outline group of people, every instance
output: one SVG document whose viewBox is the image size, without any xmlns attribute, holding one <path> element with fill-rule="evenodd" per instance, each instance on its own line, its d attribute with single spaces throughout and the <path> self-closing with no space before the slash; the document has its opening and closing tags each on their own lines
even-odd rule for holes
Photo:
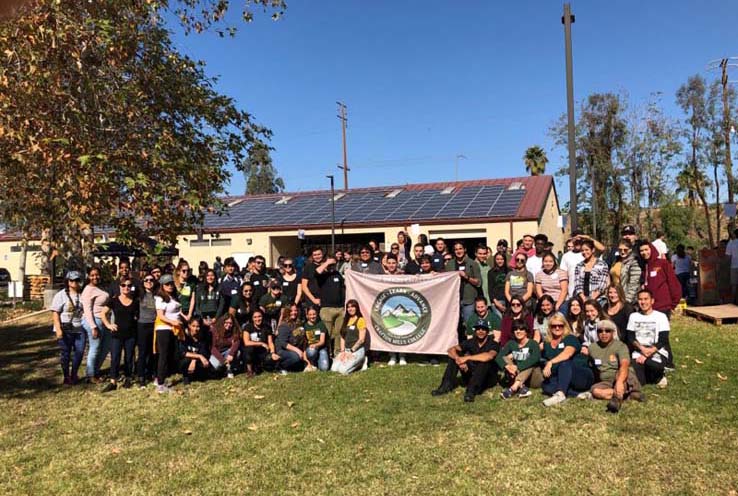
<svg viewBox="0 0 738 496">
<path fill-rule="evenodd" d="M 346 301 L 344 279 L 347 270 L 373 274 L 428 274 L 455 272 L 460 276 L 458 345 L 450 349 L 442 383 L 432 394 L 441 395 L 456 387 L 459 373 L 467 387 L 465 399 L 471 401 L 486 388 L 502 382 L 502 398 L 530 396 L 530 388 L 541 387 L 550 406 L 573 396 L 608 399 L 608 410 L 618 411 L 625 398 L 644 399 L 640 386 L 651 382 L 666 386 L 665 369 L 673 366 L 668 336 L 670 315 L 683 293 L 671 262 L 653 244 L 637 239 L 633 226 L 626 226 L 617 248 L 611 251 L 589 236 L 575 232 L 559 257 L 545 235 L 525 235 L 514 251 L 501 239 L 494 253 L 487 246 L 477 245 L 471 258 L 463 241 L 448 244 L 440 237 L 431 245 L 422 234 L 414 245 L 406 233 L 400 232 L 385 254 L 374 240 L 354 252 L 347 249 L 328 255 L 317 246 L 304 259 L 282 258 L 270 273 L 262 256 L 254 257 L 241 269 L 233 258 L 217 259 L 212 268 L 202 261 L 195 276 L 185 259 L 174 266 L 152 267 L 133 275 L 128 260 L 120 260 L 114 282 L 103 288 L 100 268 L 67 272 L 64 288 L 56 294 L 51 306 L 65 384 L 76 384 L 87 343 L 86 381 L 102 384 L 105 392 L 137 383 L 144 388 L 152 379 L 159 393 L 170 391 L 169 376 L 180 373 L 184 382 L 244 373 L 250 377 L 263 371 L 283 373 L 318 370 L 349 374 L 381 358 L 369 350 L 367 328 L 357 300 Z M 389 354 L 387 365 L 407 364 L 406 355 Z M 101 365 L 110 354 L 109 378 L 102 378 Z"/>
</svg>

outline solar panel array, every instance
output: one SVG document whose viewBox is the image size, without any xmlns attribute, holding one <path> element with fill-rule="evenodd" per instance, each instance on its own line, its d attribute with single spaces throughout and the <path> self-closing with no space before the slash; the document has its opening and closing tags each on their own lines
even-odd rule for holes
<svg viewBox="0 0 738 496">
<path fill-rule="evenodd" d="M 400 223 L 448 219 L 510 217 L 515 215 L 525 194 L 525 190 L 519 189 L 510 190 L 500 185 L 486 186 L 468 186 L 454 189 L 450 194 L 442 194 L 442 189 L 403 190 L 394 197 L 386 197 L 392 189 L 360 192 L 349 192 L 335 201 L 336 224 L 373 223 L 392 221 Z M 279 197 L 246 199 L 234 205 L 223 216 L 207 215 L 205 221 L 205 229 L 248 227 L 326 225 L 331 223 L 331 211 L 330 192 L 311 195 L 296 196 L 284 202 L 279 202 Z"/>
</svg>

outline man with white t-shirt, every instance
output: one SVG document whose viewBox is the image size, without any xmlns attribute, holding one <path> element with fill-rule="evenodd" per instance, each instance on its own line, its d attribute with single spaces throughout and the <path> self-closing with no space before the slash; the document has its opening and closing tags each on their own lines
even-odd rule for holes
<svg viewBox="0 0 738 496">
<path fill-rule="evenodd" d="M 728 243 L 726 247 L 725 255 L 731 257 L 731 268 L 730 275 L 732 298 L 733 303 L 738 304 L 738 228 L 733 233 L 733 238 Z"/>
<path fill-rule="evenodd" d="M 548 237 L 544 234 L 537 234 L 534 238 L 534 247 L 535 251 L 533 255 L 529 257 L 526 263 L 526 268 L 533 276 L 535 279 L 536 274 L 542 270 L 542 261 L 548 241 Z"/>
<path fill-rule="evenodd" d="M 635 312 L 630 315 L 627 327 L 627 343 L 631 349 L 632 365 L 641 384 L 656 384 L 660 388 L 666 387 L 667 380 L 664 374 L 666 366 L 673 367 L 671 350 L 669 342 L 670 323 L 665 314 L 653 309 L 654 298 L 652 292 L 647 289 L 642 289 L 638 293 L 639 312 Z"/>
<path fill-rule="evenodd" d="M 576 267 L 584 258 L 581 252 L 581 245 L 582 239 L 576 234 L 572 239 L 572 249 L 563 254 L 559 266 L 560 269 L 567 272 L 570 283 L 568 287 L 568 294 L 571 299 L 574 295 L 574 286 L 573 282 L 575 277 L 575 271 Z"/>
<path fill-rule="evenodd" d="M 661 231 L 656 232 L 656 239 L 652 242 L 653 246 L 657 249 L 659 258 L 665 258 L 668 252 L 668 248 L 666 244 L 664 239 L 666 235 Z"/>
</svg>

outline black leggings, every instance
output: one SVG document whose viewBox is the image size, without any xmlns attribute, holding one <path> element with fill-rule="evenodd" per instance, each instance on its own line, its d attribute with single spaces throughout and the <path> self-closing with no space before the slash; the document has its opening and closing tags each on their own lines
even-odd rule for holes
<svg viewBox="0 0 738 496">
<path fill-rule="evenodd" d="M 175 343 L 175 338 L 171 329 L 160 329 L 155 331 L 158 356 L 157 376 L 158 384 L 162 385 L 168 376 L 171 368 L 171 360 Z"/>
<path fill-rule="evenodd" d="M 154 375 L 156 367 L 154 356 L 153 344 L 154 336 L 154 323 L 141 323 L 140 321 L 137 325 L 137 346 L 138 350 L 137 369 L 137 376 L 142 380 Z"/>
</svg>

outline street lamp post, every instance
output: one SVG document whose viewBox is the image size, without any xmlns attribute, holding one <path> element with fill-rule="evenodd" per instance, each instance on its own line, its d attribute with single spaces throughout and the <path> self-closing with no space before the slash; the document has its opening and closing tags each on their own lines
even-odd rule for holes
<svg viewBox="0 0 738 496">
<path fill-rule="evenodd" d="M 330 179 L 331 193 L 331 205 L 332 209 L 331 226 L 331 256 L 335 255 L 335 199 L 334 178 L 333 174 L 325 176 Z"/>
</svg>

